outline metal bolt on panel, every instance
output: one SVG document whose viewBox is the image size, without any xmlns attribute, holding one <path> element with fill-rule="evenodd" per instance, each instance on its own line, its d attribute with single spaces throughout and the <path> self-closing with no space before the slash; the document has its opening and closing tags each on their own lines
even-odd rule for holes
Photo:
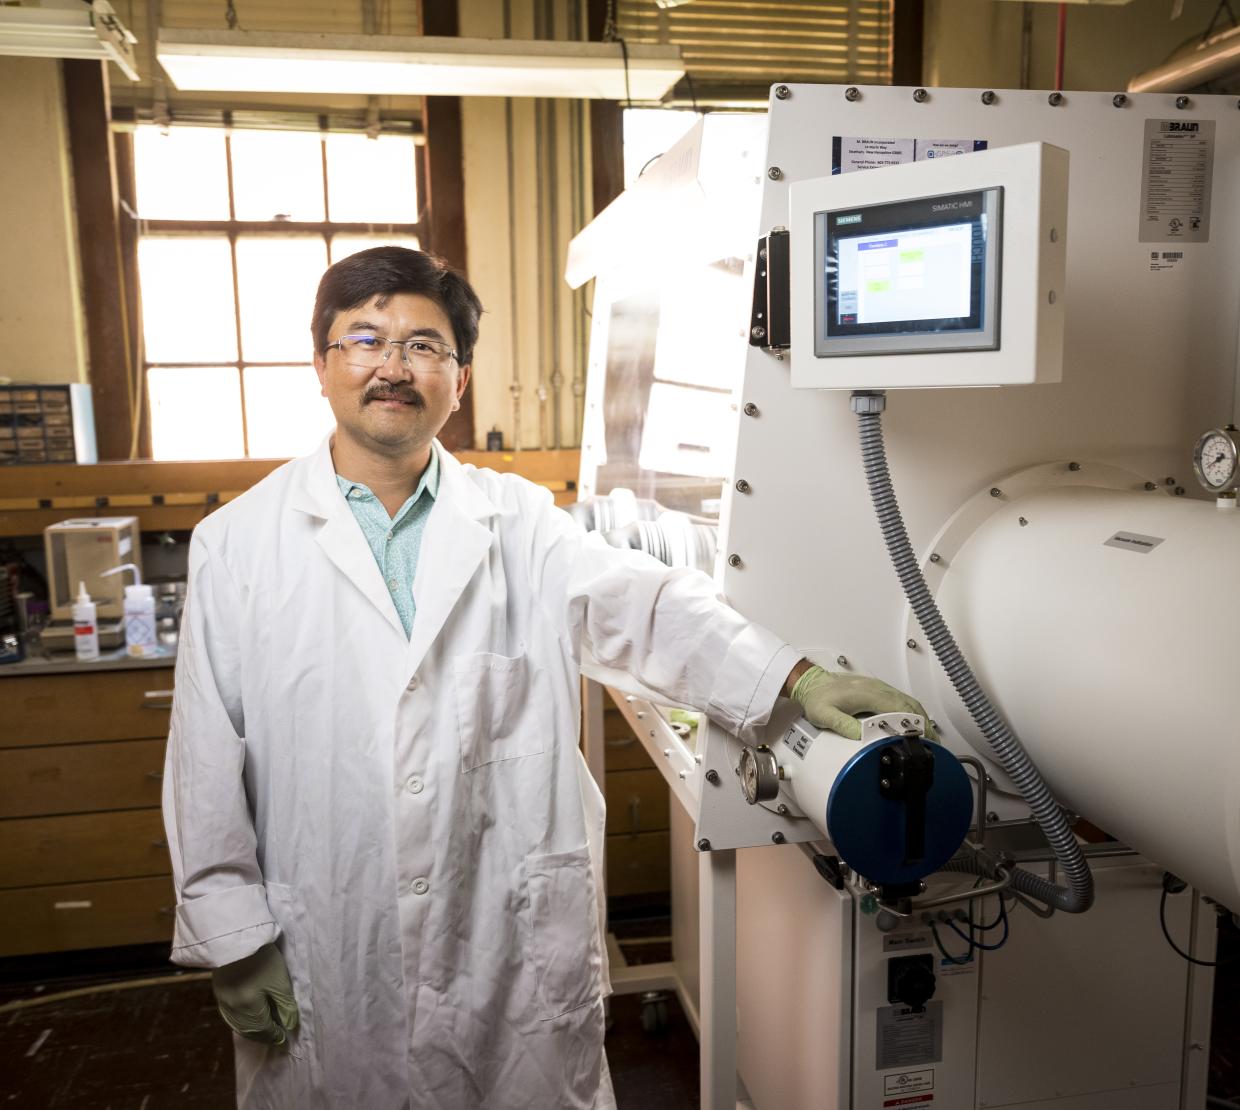
<svg viewBox="0 0 1240 1110">
<path fill-rule="evenodd" d="M 728 557 L 728 565 L 734 568 L 738 568 L 742 566 L 742 560 L 740 556 L 736 554 L 733 554 Z"/>
<path fill-rule="evenodd" d="M 992 487 L 989 492 L 991 497 L 998 498 L 1003 496 L 1003 492 L 1001 488 L 997 487 Z"/>
<path fill-rule="evenodd" d="M 748 402 L 743 407 L 744 414 L 751 417 L 756 417 L 759 413 L 758 407 L 753 402 Z"/>
<path fill-rule="evenodd" d="M 784 84 L 776 85 L 775 92 L 775 97 L 779 100 L 787 100 L 792 96 L 790 88 Z"/>
<path fill-rule="evenodd" d="M 1075 472 L 1079 472 L 1082 468 L 1080 463 L 1076 462 L 1069 462 L 1068 467 L 1069 471 Z"/>
<path fill-rule="evenodd" d="M 836 664 L 841 667 L 846 668 L 850 665 L 847 657 L 841 654 L 842 655 L 837 656 Z"/>
<path fill-rule="evenodd" d="M 1178 110 L 1184 110 L 1190 107 L 1192 103 L 1191 98 L 1187 96 L 1182 95 L 1176 98 L 1175 105 Z"/>
<path fill-rule="evenodd" d="M 781 168 L 777 166 L 773 166 L 768 169 L 767 174 L 768 178 L 772 180 L 781 180 L 783 176 L 783 172 Z"/>
<path fill-rule="evenodd" d="M 929 557 L 929 562 L 933 564 L 937 564 L 941 562 L 942 557 L 937 553 L 932 553 Z"/>
<path fill-rule="evenodd" d="M 1128 97 L 1123 93 L 1119 93 L 1112 97 L 1112 103 L 1115 108 L 1122 108 L 1126 106 L 1128 102 Z"/>
<path fill-rule="evenodd" d="M 786 840 L 785 834 L 779 831 L 775 831 L 772 835 L 771 839 L 774 844 L 779 845 L 784 844 Z"/>
<path fill-rule="evenodd" d="M 742 478 L 737 480 L 735 484 L 735 489 L 742 494 L 748 493 L 751 491 L 751 487 L 747 480 Z"/>
<path fill-rule="evenodd" d="M 1144 489 L 1147 491 L 1154 491 L 1158 488 L 1156 483 L 1147 480 L 1144 484 Z"/>
<path fill-rule="evenodd" d="M 706 771 L 705 780 L 712 785 L 718 785 L 720 781 L 720 777 L 717 771 L 713 769 Z"/>
<path fill-rule="evenodd" d="M 844 95 L 846 100 L 850 102 L 857 102 L 861 97 L 861 92 L 856 86 L 850 86 L 845 91 Z"/>
<path fill-rule="evenodd" d="M 1021 527 L 1027 526 L 1029 522 L 1025 517 L 1022 516 L 1018 518 L 1018 522 Z"/>
<path fill-rule="evenodd" d="M 755 325 L 751 330 L 752 337 L 757 340 L 763 340 L 766 336 L 766 329 L 759 325 Z"/>
<path fill-rule="evenodd" d="M 917 650 L 918 644 L 915 639 L 910 638 L 906 642 L 906 647 L 911 650 Z"/>
<path fill-rule="evenodd" d="M 697 842 L 696 848 L 701 852 L 707 852 L 711 850 L 711 845 L 709 839 L 703 838 Z"/>
<path fill-rule="evenodd" d="M 913 98 L 916 103 L 925 103 L 929 98 L 929 94 L 925 88 L 916 88 L 913 93 Z"/>
<path fill-rule="evenodd" d="M 981 95 L 981 102 L 985 105 L 989 106 L 995 103 L 997 99 L 996 93 L 991 90 L 986 90 Z"/>
<path fill-rule="evenodd" d="M 1064 100 L 1063 94 L 1057 91 L 1051 93 L 1048 97 L 1048 104 L 1053 107 L 1056 107 L 1062 104 Z"/>
</svg>

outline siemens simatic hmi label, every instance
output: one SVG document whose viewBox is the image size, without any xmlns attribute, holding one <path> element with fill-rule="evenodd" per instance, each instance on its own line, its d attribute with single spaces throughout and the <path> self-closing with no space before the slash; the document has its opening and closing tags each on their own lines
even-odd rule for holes
<svg viewBox="0 0 1240 1110">
<path fill-rule="evenodd" d="M 1163 542 L 1162 538 L 1121 531 L 1104 541 L 1104 545 L 1140 553 L 1147 554 Z"/>
<path fill-rule="evenodd" d="M 1208 242 L 1216 123 L 1212 120 L 1180 120 L 1147 119 L 1145 123 L 1139 229 L 1139 242 Z"/>
<path fill-rule="evenodd" d="M 876 1013 L 876 1067 L 882 1071 L 917 1067 L 939 1062 L 942 1055 L 943 1027 L 943 1002 L 931 1001 L 923 1012 L 915 1012 L 906 1007 L 892 1006 L 879 1008 Z"/>
</svg>

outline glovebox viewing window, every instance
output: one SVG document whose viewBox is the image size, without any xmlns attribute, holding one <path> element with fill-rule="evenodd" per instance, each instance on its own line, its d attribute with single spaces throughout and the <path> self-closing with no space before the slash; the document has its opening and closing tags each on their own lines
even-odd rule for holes
<svg viewBox="0 0 1240 1110">
<path fill-rule="evenodd" d="M 999 347 L 999 260 L 1002 225 L 1002 187 L 978 191 L 815 213 L 815 353 L 818 357 L 959 350 L 995 349 Z"/>
</svg>

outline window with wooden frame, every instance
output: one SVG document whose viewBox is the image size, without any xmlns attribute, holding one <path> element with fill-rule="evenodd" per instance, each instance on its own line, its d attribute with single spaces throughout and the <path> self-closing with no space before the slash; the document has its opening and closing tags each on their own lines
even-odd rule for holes
<svg viewBox="0 0 1240 1110">
<path fill-rule="evenodd" d="M 363 133 L 225 127 L 139 125 L 133 133 L 143 345 L 142 367 L 150 418 L 152 457 L 157 460 L 295 456 L 313 449 L 334 423 L 312 367 L 311 313 L 317 284 L 327 266 L 359 250 L 387 243 L 417 248 L 426 233 L 419 203 L 420 152 L 413 131 L 369 137 Z"/>
</svg>

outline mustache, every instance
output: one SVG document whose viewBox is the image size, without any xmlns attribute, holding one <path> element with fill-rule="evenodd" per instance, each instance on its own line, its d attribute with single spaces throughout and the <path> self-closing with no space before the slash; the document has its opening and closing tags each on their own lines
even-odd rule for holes
<svg viewBox="0 0 1240 1110">
<path fill-rule="evenodd" d="M 403 383 L 383 383 L 372 386 L 366 390 L 361 400 L 362 407 L 376 400 L 380 401 L 395 400 L 410 404 L 420 409 L 425 407 L 425 402 L 422 396 L 412 385 Z"/>
</svg>

